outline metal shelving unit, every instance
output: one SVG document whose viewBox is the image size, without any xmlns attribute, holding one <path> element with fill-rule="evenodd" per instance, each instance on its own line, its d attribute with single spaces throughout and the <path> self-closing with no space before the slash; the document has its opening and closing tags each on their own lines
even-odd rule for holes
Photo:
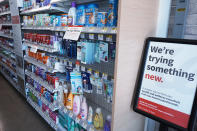
<svg viewBox="0 0 197 131">
<path fill-rule="evenodd" d="M 102 28 L 90 27 L 83 27 L 82 32 L 85 33 L 89 33 L 104 34 L 116 34 L 117 32 L 117 28 L 112 28 L 106 27 Z M 67 29 L 67 27 L 39 27 L 35 26 L 35 27 L 30 26 L 32 27 L 27 26 L 23 26 L 22 29 L 25 30 L 43 30 L 54 31 L 58 31 L 65 32 Z"/>
<path fill-rule="evenodd" d="M 25 74 L 30 77 L 44 87 L 49 91 L 52 93 L 56 92 L 57 91 L 59 90 L 57 89 L 56 89 L 51 85 L 47 84 L 49 83 L 45 81 L 41 78 L 37 76 L 33 73 L 27 70 L 26 69 Z"/>
<path fill-rule="evenodd" d="M 11 48 L 4 45 L 0 44 L 0 47 L 4 48 L 4 49 L 13 53 L 15 53 L 14 49 Z"/>
<path fill-rule="evenodd" d="M 8 15 L 11 14 L 11 11 L 8 11 L 0 13 L 0 16 L 4 15 Z"/>
<path fill-rule="evenodd" d="M 23 40 L 23 44 L 27 46 L 35 48 L 35 47 L 40 50 L 52 53 L 55 52 L 59 51 L 49 46 L 46 46 L 39 44 L 38 43 L 25 40 Z"/>
<path fill-rule="evenodd" d="M 23 15 L 39 13 L 44 12 L 66 12 L 68 11 L 64 9 L 66 8 L 59 7 L 55 7 L 51 5 L 47 5 L 49 6 L 46 6 L 38 8 L 25 10 L 21 10 L 21 13 L 19 14 Z"/>
<path fill-rule="evenodd" d="M 13 36 L 5 34 L 1 32 L 0 31 L 0 36 L 3 37 L 13 39 Z"/>
<path fill-rule="evenodd" d="M 17 76 L 16 72 L 8 66 L 2 62 L 0 60 L 0 64 L 4 66 L 4 68 L 5 68 L 9 71 L 14 75 Z"/>
<path fill-rule="evenodd" d="M 29 98 L 27 98 L 27 102 L 35 109 L 46 122 L 55 130 L 57 130 L 57 126 L 55 122 L 45 113 L 44 113 L 40 107 Z"/>
<path fill-rule="evenodd" d="M 34 89 L 31 85 L 27 83 L 26 85 L 27 89 L 28 87 L 36 97 L 41 99 L 42 102 L 46 105 L 53 111 L 57 110 L 58 108 L 59 110 L 59 106 L 55 105 L 56 104 L 51 103 L 44 98 L 41 94 Z"/>
<path fill-rule="evenodd" d="M 0 52 L 0 56 L 6 59 L 7 61 L 8 59 L 11 63 L 16 65 L 16 61 L 13 60 L 5 55 L 1 53 Z"/>
</svg>

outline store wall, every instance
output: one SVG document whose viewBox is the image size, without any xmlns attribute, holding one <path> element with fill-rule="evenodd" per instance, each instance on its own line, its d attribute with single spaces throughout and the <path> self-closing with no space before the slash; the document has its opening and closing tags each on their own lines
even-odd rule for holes
<svg viewBox="0 0 197 131">
<path fill-rule="evenodd" d="M 145 39 L 150 36 L 155 36 L 155 34 L 157 23 L 157 14 L 158 0 L 119 0 L 119 31 L 117 41 L 117 51 L 115 75 L 115 85 L 113 109 L 113 120 L 112 124 L 113 128 L 113 131 L 143 131 L 144 127 L 144 117 L 134 112 L 131 107 L 131 102 L 133 95 L 137 74 L 139 66 L 140 60 Z"/>
<path fill-rule="evenodd" d="M 186 39 L 197 39 L 197 1 L 195 0 L 190 0 L 188 4 L 188 10 L 186 18 L 186 22 L 185 26 L 184 37 Z"/>
</svg>

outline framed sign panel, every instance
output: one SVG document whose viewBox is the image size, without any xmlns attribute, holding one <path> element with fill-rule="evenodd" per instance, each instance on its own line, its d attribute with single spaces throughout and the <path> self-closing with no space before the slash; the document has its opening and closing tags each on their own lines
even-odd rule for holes
<svg viewBox="0 0 197 131">
<path fill-rule="evenodd" d="M 193 126 L 197 108 L 197 97 L 196 93 L 197 83 L 197 41 L 191 40 L 176 39 L 156 38 L 148 38 L 146 41 L 143 55 L 142 60 L 140 67 L 138 78 L 136 85 L 136 90 L 134 102 L 134 111 L 144 115 L 155 120 L 172 127 L 183 130 L 191 130 Z"/>
</svg>

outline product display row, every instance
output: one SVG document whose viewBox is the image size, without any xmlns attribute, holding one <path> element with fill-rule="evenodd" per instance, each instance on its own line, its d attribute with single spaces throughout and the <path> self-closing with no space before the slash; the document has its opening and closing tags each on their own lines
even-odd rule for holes
<svg viewBox="0 0 197 131">
<path fill-rule="evenodd" d="M 99 0 L 85 1 L 43 0 L 23 0 L 23 8 L 13 8 L 5 6 L 0 7 L 0 13 L 11 12 L 6 14 L 0 15 L 0 24 L 2 24 L 0 35 L 0 58 L 1 72 L 12 83 L 15 87 L 20 85 L 24 90 L 27 101 L 46 121 L 54 130 L 67 131 L 98 131 L 111 131 L 112 111 L 114 84 L 114 68 L 116 49 L 116 43 L 118 0 Z M 80 28 L 79 37 L 76 41 L 69 38 L 65 38 L 65 33 L 71 33 L 70 30 L 76 33 L 75 27 Z M 19 24 L 14 26 L 11 24 L 12 18 L 16 23 L 16 17 L 10 17 L 18 11 L 20 19 Z M 10 0 L 9 5 L 16 6 L 16 1 Z M 18 54 L 23 55 L 19 57 Z"/>
</svg>

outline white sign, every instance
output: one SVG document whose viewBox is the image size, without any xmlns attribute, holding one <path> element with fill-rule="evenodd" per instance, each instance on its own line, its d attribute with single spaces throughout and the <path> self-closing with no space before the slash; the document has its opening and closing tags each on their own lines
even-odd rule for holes
<svg viewBox="0 0 197 131">
<path fill-rule="evenodd" d="M 77 41 L 78 40 L 81 33 L 83 27 L 68 27 L 65 34 L 63 39 L 73 40 Z"/>
<path fill-rule="evenodd" d="M 143 74 L 142 78 L 141 89 L 139 93 L 139 97 L 137 105 L 137 108 L 155 116 L 168 121 L 186 129 L 187 129 L 191 113 L 197 85 L 197 45 L 182 44 L 174 43 L 155 42 L 151 41 L 149 45 L 147 53 L 145 65 Z"/>
</svg>

